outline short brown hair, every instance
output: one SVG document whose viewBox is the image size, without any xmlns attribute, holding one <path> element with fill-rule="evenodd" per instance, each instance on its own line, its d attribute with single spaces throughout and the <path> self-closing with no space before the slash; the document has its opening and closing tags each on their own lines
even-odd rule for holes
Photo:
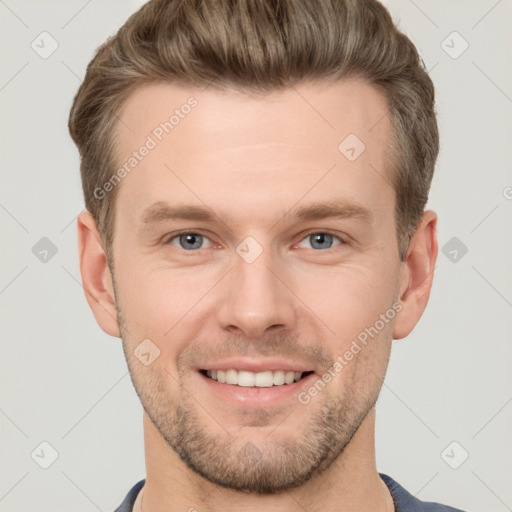
<svg viewBox="0 0 512 512">
<path fill-rule="evenodd" d="M 387 9 L 375 0 L 151 0 L 130 17 L 117 33 L 101 46 L 87 68 L 86 76 L 74 99 L 69 118 L 69 131 L 81 154 L 81 174 L 85 205 L 95 219 L 107 257 L 113 262 L 112 246 L 114 238 L 116 188 L 99 201 L 93 191 L 113 175 L 118 164 L 115 160 L 115 132 L 119 113 L 128 96 L 140 85 L 158 81 L 266 93 L 308 80 L 332 81 L 347 77 L 359 77 L 385 94 L 391 116 L 393 165 L 392 182 L 396 196 L 396 230 L 400 260 L 405 261 L 410 240 L 424 211 L 439 149 L 439 139 L 434 102 L 434 87 L 413 43 L 396 28 Z"/>
</svg>

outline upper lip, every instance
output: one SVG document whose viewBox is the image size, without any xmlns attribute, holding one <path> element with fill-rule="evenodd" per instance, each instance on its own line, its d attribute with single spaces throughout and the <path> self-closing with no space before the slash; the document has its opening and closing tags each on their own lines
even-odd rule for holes
<svg viewBox="0 0 512 512">
<path fill-rule="evenodd" d="M 285 371 L 302 372 L 313 371 L 310 365 L 287 360 L 266 358 L 266 359 L 257 360 L 239 359 L 231 359 L 208 363 L 204 363 L 204 365 L 199 367 L 198 370 L 226 370 L 231 369 L 242 370 L 257 373 L 267 371 L 276 371 L 281 370 Z"/>
</svg>

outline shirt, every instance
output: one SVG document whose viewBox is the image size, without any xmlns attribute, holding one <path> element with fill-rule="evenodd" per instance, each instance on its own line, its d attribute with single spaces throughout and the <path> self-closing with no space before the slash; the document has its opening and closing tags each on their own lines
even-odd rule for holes
<svg viewBox="0 0 512 512">
<path fill-rule="evenodd" d="M 421 501 L 412 495 L 390 477 L 384 474 L 380 474 L 380 476 L 387 486 L 393 499 L 395 508 L 395 512 L 463 512 L 462 510 L 443 505 L 438 503 Z M 145 482 L 145 478 L 133 486 L 122 503 L 114 512 L 132 512 L 135 501 L 139 493 Z"/>
</svg>

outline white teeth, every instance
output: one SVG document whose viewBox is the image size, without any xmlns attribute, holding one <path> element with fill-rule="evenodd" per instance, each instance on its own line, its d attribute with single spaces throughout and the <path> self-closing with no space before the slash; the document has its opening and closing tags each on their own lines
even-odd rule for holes
<svg viewBox="0 0 512 512">
<path fill-rule="evenodd" d="M 302 372 L 285 371 L 281 370 L 275 371 L 265 371 L 256 373 L 243 370 L 229 369 L 227 370 L 206 370 L 207 376 L 221 383 L 225 383 L 245 387 L 266 387 L 277 386 L 285 384 L 290 384 L 299 381 L 303 374 Z"/>
<path fill-rule="evenodd" d="M 234 374 L 234 379 L 226 383 L 247 387 L 253 387 L 255 384 L 255 374 L 251 372 L 245 371 L 241 371 L 237 372 L 236 370 L 231 370 Z"/>
<path fill-rule="evenodd" d="M 233 369 L 228 369 L 230 370 L 226 370 L 225 375 L 226 373 L 226 383 L 229 384 L 238 384 L 238 373 L 237 371 Z"/>
<path fill-rule="evenodd" d="M 285 382 L 285 372 L 283 371 L 277 371 L 273 372 L 273 384 L 276 385 L 283 385 Z"/>
<path fill-rule="evenodd" d="M 271 371 L 264 371 L 266 372 L 262 372 L 255 374 L 255 386 L 258 387 L 269 387 L 273 386 L 273 372 Z"/>
</svg>

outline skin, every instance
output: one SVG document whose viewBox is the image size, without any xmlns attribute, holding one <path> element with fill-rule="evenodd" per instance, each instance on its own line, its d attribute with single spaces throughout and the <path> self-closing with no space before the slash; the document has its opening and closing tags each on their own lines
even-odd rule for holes
<svg viewBox="0 0 512 512">
<path fill-rule="evenodd" d="M 297 510 L 298 504 L 310 511 L 393 510 L 391 495 L 377 473 L 374 447 L 375 403 L 385 374 L 393 339 L 405 338 L 418 322 L 428 302 L 438 250 L 435 212 L 426 211 L 410 244 L 406 262 L 399 261 L 394 217 L 395 195 L 390 183 L 392 168 L 386 151 L 391 130 L 386 102 L 377 90 L 357 79 L 329 83 L 307 83 L 265 96 L 187 88 L 167 83 L 146 85 L 136 90 L 125 104 L 117 130 L 119 163 L 124 162 L 169 115 L 193 95 L 199 103 L 121 182 L 117 203 L 112 276 L 93 217 L 86 210 L 78 217 L 80 268 L 87 299 L 101 329 L 115 337 L 121 337 L 132 380 L 145 410 L 143 419 L 147 473 L 142 510 L 154 512 L 177 510 Z M 210 382 L 196 370 L 234 356 L 250 362 L 274 358 L 301 364 L 316 373 L 298 384 L 295 392 L 269 406 L 264 400 L 249 403 L 213 393 Z M 297 399 L 299 391 L 307 391 L 351 345 L 354 338 L 396 305 L 400 311 L 305 405 Z M 212 221 L 172 219 L 148 225 L 139 222 L 144 210 L 158 201 L 206 206 L 217 215 Z M 371 212 L 369 221 L 354 217 L 297 221 L 293 212 L 308 204 L 342 200 L 358 204 Z M 357 135 L 367 147 L 355 161 L 349 161 L 337 147 L 350 132 Z M 143 365 L 133 352 L 147 338 L 161 353 L 150 365 Z M 250 235 L 263 251 L 250 264 L 235 250 Z M 174 234 L 181 230 L 205 236 L 188 241 Z M 318 244 L 309 234 L 333 233 Z"/>
</svg>

